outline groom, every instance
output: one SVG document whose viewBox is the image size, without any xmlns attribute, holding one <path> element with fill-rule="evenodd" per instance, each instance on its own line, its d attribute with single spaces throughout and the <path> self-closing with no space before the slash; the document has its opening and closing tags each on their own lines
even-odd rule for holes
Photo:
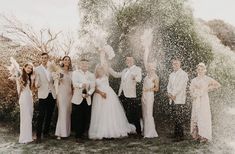
<svg viewBox="0 0 235 154">
<path fill-rule="evenodd" d="M 169 104 L 170 104 L 172 109 L 172 113 L 174 124 L 174 135 L 175 141 L 179 141 L 183 139 L 184 133 L 183 125 L 184 121 L 184 116 L 183 109 L 185 104 L 186 98 L 186 90 L 188 79 L 189 81 L 187 73 L 181 69 L 181 62 L 178 58 L 174 58 L 172 61 L 172 65 L 173 71 L 170 75 L 168 84 L 167 89 L 169 100 Z"/>
<path fill-rule="evenodd" d="M 36 76 L 35 81 L 35 85 L 38 90 L 39 106 L 39 114 L 37 120 L 37 138 L 36 142 L 39 143 L 41 142 L 42 132 L 43 131 L 43 136 L 44 138 L 49 137 L 49 130 L 51 121 L 55 106 L 55 103 L 56 95 L 52 76 L 47 67 L 47 64 L 49 59 L 49 55 L 46 53 L 42 53 L 41 56 L 41 65 L 37 67 L 36 66 L 35 72 Z M 43 130 L 43 125 L 44 125 L 44 129 Z"/>
<path fill-rule="evenodd" d="M 126 62 L 127 68 L 126 68 L 121 72 L 116 72 L 111 68 L 109 68 L 109 72 L 113 77 L 117 78 L 121 78 L 121 84 L 119 90 L 118 96 L 119 96 L 124 108 L 125 109 L 127 118 L 129 122 L 135 125 L 137 134 L 141 136 L 140 116 L 140 107 L 137 100 L 136 89 L 136 87 L 137 83 L 141 82 L 142 78 L 142 72 L 141 68 L 136 66 L 135 63 L 134 58 L 131 56 L 127 56 L 126 58 Z"/>
<path fill-rule="evenodd" d="M 88 60 L 84 59 L 83 58 L 80 62 L 80 69 L 73 72 L 72 77 L 72 81 L 74 89 L 74 93 L 72 99 L 72 113 L 73 125 L 75 130 L 75 134 L 76 142 L 80 143 L 83 136 L 86 131 L 88 131 L 90 121 L 91 107 L 91 96 L 95 90 L 95 78 L 94 74 L 88 71 L 89 65 L 89 64 Z"/>
</svg>

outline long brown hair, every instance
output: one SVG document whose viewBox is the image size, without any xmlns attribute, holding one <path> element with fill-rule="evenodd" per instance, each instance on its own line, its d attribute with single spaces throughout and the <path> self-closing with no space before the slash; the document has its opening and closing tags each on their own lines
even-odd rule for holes
<svg viewBox="0 0 235 154">
<path fill-rule="evenodd" d="M 28 83 L 29 80 L 29 87 L 31 88 L 32 83 L 31 78 L 32 73 L 33 75 L 33 70 L 32 68 L 32 72 L 29 74 L 26 73 L 25 68 L 31 64 L 26 63 L 28 64 L 25 64 L 22 70 L 22 76 L 21 77 L 23 81 L 23 86 L 26 87 Z"/>
<path fill-rule="evenodd" d="M 70 57 L 68 56 L 64 56 L 62 59 L 63 62 L 65 58 L 69 58 L 70 62 L 70 64 L 68 70 L 71 71 L 72 71 L 72 62 Z M 64 64 L 62 64 L 61 67 L 64 67 Z"/>
</svg>

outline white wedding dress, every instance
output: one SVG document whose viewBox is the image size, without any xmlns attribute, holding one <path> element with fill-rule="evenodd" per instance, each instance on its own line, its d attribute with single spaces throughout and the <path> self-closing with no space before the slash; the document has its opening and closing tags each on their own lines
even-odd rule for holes
<svg viewBox="0 0 235 154">
<path fill-rule="evenodd" d="M 24 88 L 20 94 L 19 100 L 20 110 L 20 130 L 19 143 L 28 143 L 33 141 L 32 134 L 32 127 L 33 109 L 33 100 L 32 93 L 29 87 L 29 82 L 25 88 Z M 17 86 L 19 86 L 19 82 L 17 80 Z"/>
<path fill-rule="evenodd" d="M 91 119 L 89 131 L 89 138 L 92 139 L 113 138 L 118 138 L 128 136 L 128 133 L 135 133 L 135 126 L 130 124 L 129 123 L 126 117 L 123 107 L 120 102 L 118 97 L 111 87 L 109 85 L 109 81 L 107 76 L 104 76 L 104 77 L 96 79 L 96 87 L 101 91 L 106 93 L 106 99 L 102 98 L 100 94 L 96 93 L 94 94 L 93 99 L 92 106 Z"/>
</svg>

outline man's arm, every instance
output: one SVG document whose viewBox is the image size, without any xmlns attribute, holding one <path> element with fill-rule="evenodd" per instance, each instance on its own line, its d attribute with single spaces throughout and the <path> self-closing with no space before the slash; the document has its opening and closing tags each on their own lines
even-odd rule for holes
<svg viewBox="0 0 235 154">
<path fill-rule="evenodd" d="M 113 77 L 117 78 L 121 78 L 122 76 L 122 72 L 118 72 L 114 71 L 110 66 L 108 69 L 109 75 L 110 73 Z"/>
<path fill-rule="evenodd" d="M 138 67 L 136 70 L 136 74 L 135 78 L 136 82 L 141 82 L 142 78 L 142 72 L 141 68 Z"/>
<path fill-rule="evenodd" d="M 93 74 L 91 74 L 91 77 L 89 78 L 91 78 L 89 82 L 90 82 L 89 85 L 90 83 L 90 88 L 88 92 L 89 97 L 90 96 L 94 93 L 95 89 L 95 75 Z"/>
<path fill-rule="evenodd" d="M 171 93 L 170 85 L 171 79 L 171 75 L 169 75 L 169 78 L 167 86 L 167 92 L 168 94 Z"/>
</svg>

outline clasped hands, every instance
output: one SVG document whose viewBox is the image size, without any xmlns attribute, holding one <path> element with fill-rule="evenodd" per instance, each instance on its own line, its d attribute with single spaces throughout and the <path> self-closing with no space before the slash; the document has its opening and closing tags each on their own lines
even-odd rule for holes
<svg viewBox="0 0 235 154">
<path fill-rule="evenodd" d="M 174 96 L 170 93 L 168 93 L 168 97 L 172 100 L 175 101 L 176 100 L 176 96 Z"/>
<path fill-rule="evenodd" d="M 144 87 L 143 92 L 154 92 L 154 89 L 156 88 L 148 88 L 150 89 L 145 88 Z"/>
<path fill-rule="evenodd" d="M 90 96 L 87 92 L 86 94 L 82 94 L 83 99 L 84 98 L 88 98 Z M 87 84 L 85 83 L 82 84 L 82 89 L 87 89 Z"/>
<path fill-rule="evenodd" d="M 105 92 L 100 92 L 100 94 L 102 97 L 102 98 L 106 99 L 107 95 Z"/>
</svg>

